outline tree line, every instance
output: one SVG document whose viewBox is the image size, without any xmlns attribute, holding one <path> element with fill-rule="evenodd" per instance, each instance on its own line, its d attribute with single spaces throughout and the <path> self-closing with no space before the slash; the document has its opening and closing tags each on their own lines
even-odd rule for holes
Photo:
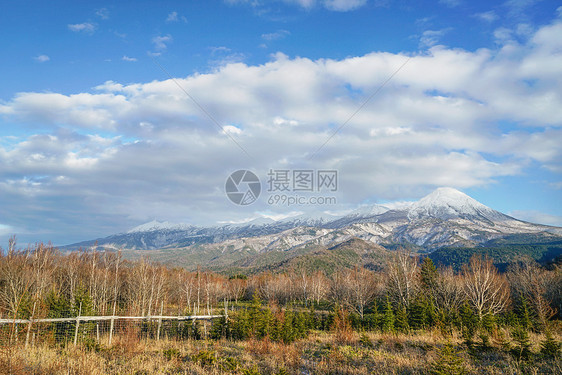
<svg viewBox="0 0 562 375">
<path fill-rule="evenodd" d="M 231 315 L 240 317 L 238 326 L 228 327 L 230 334 L 245 337 L 248 331 L 241 328 L 253 324 L 251 314 L 267 314 L 265 327 L 276 327 L 275 336 L 288 332 L 298 338 L 302 331 L 287 331 L 286 326 L 302 320 L 303 329 L 327 328 L 330 324 L 310 311 L 331 311 L 330 320 L 345 310 L 354 326 L 361 329 L 397 330 L 406 331 L 438 327 L 444 331 L 460 330 L 468 341 L 480 330 L 502 325 L 522 327 L 526 330 L 547 331 L 550 321 L 559 317 L 562 306 L 562 267 L 547 269 L 530 260 L 523 260 L 509 267 L 505 273 L 499 273 L 489 258 L 475 255 L 458 273 L 451 268 L 437 268 L 429 258 L 420 259 L 398 249 L 383 271 L 373 271 L 359 266 L 327 274 L 319 270 L 312 273 L 300 265 L 284 273 L 265 272 L 260 274 L 227 276 L 201 269 L 191 272 L 181 268 L 162 265 L 145 258 L 133 261 L 124 259 L 119 251 L 100 251 L 90 250 L 62 253 L 53 246 L 42 244 L 19 250 L 13 237 L 0 257 L 0 313 L 2 318 L 59 317 L 116 313 L 145 316 L 162 313 L 175 315 L 210 314 L 222 310 L 234 309 Z M 252 325 L 250 332 L 265 332 Z M 255 301 L 267 302 L 265 306 Z"/>
</svg>

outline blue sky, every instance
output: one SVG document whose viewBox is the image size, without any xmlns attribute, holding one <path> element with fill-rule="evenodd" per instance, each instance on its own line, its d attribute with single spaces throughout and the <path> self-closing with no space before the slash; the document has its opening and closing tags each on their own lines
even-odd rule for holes
<svg viewBox="0 0 562 375">
<path fill-rule="evenodd" d="M 62 244 L 109 235 L 154 219 L 203 225 L 315 210 L 348 210 L 360 204 L 417 199 L 440 186 L 454 186 L 489 206 L 524 220 L 562 226 L 562 7 L 555 1 L 512 0 L 498 3 L 458 0 L 424 1 L 322 0 L 230 0 L 222 1 L 172 1 L 6 2 L 0 15 L 1 49 L 0 84 L 0 245 L 15 233 L 22 244 L 40 241 Z M 336 169 L 339 173 L 338 204 L 328 207 L 273 207 L 263 197 L 251 206 L 237 207 L 225 199 L 224 182 L 231 171 L 252 168 L 264 182 L 270 169 Z M 309 156 L 393 74 L 397 74 L 313 158 Z M 204 114 L 182 90 L 186 91 L 226 130 L 227 136 Z M 232 138 L 251 156 L 241 151 Z"/>
</svg>

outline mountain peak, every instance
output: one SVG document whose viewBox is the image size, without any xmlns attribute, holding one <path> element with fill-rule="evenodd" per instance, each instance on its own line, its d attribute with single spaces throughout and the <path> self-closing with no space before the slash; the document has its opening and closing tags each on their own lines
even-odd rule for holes
<svg viewBox="0 0 562 375">
<path fill-rule="evenodd" d="M 152 220 L 152 221 L 142 224 L 131 229 L 127 231 L 127 233 L 146 232 L 169 229 L 167 230 L 180 230 L 192 227 L 187 224 L 183 224 L 171 223 L 167 221 L 161 222 L 156 220 Z"/>
<path fill-rule="evenodd" d="M 442 204 L 452 205 L 467 204 L 477 206 L 485 206 L 480 203 L 466 194 L 454 188 L 448 187 L 441 187 L 436 189 L 432 192 L 419 200 L 417 204 L 425 205 L 429 204 L 436 205 L 444 205 Z"/>
<path fill-rule="evenodd" d="M 409 210 L 408 217 L 412 219 L 426 216 L 444 219 L 459 217 L 475 217 L 473 216 L 483 217 L 493 221 L 504 217 L 504 215 L 486 206 L 462 192 L 456 189 L 449 187 L 440 187 L 413 204 Z"/>
</svg>

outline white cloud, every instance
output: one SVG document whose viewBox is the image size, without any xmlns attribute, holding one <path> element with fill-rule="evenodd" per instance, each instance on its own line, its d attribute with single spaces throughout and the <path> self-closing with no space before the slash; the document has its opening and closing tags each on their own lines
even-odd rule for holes
<svg viewBox="0 0 562 375">
<path fill-rule="evenodd" d="M 167 34 L 169 35 L 161 36 L 157 36 L 153 37 L 151 41 L 154 45 L 155 49 L 158 51 L 162 51 L 167 49 L 167 44 L 171 43 L 173 39 L 171 35 Z"/>
<path fill-rule="evenodd" d="M 336 11 L 344 12 L 354 10 L 359 8 L 363 6 L 367 3 L 367 0 L 324 0 L 324 6 L 328 9 Z"/>
<path fill-rule="evenodd" d="M 37 61 L 42 63 L 50 60 L 50 57 L 47 55 L 42 54 L 35 57 L 33 58 Z"/>
<path fill-rule="evenodd" d="M 15 229 L 8 225 L 0 224 L 0 236 L 8 236 L 13 234 Z"/>
<path fill-rule="evenodd" d="M 180 21 L 184 23 L 187 23 L 187 19 L 185 16 L 181 16 L 175 11 L 173 11 L 169 13 L 166 19 L 166 22 L 169 23 L 179 22 Z"/>
<path fill-rule="evenodd" d="M 474 16 L 479 19 L 486 22 L 491 23 L 495 21 L 499 18 L 495 11 L 491 10 L 491 11 L 484 12 L 475 14 Z"/>
<path fill-rule="evenodd" d="M 535 4 L 541 0 L 508 0 L 503 4 L 508 10 L 508 17 L 518 18 L 525 17 L 525 13 L 527 9 Z"/>
<path fill-rule="evenodd" d="M 156 216 L 175 222 L 209 224 L 218 220 L 237 220 L 270 210 L 283 215 L 285 209 L 268 207 L 263 200 L 245 208 L 230 206 L 223 193 L 225 179 L 234 169 L 249 168 L 265 178 L 269 168 L 336 169 L 341 172 L 338 202 L 349 206 L 371 198 L 390 199 L 419 196 L 420 187 L 450 186 L 464 188 L 489 185 L 503 176 L 516 176 L 531 167 L 553 171 L 562 170 L 562 62 L 560 54 L 562 23 L 556 22 L 538 29 L 520 43 L 473 51 L 436 46 L 412 57 L 408 63 L 312 160 L 307 159 L 409 56 L 379 52 L 337 60 L 292 58 L 279 53 L 263 65 L 249 65 L 239 62 L 224 64 L 209 72 L 176 78 L 176 82 L 194 97 L 253 158 L 249 158 L 170 80 L 126 84 L 109 81 L 88 92 L 74 94 L 23 92 L 0 104 L 0 113 L 9 120 L 38 130 L 36 135 L 11 140 L 9 145 L 0 144 L 0 206 L 7 212 L 35 212 L 33 206 L 45 210 L 37 218 L 2 223 L 15 227 L 44 226 L 89 237 L 83 229 L 110 234 Z M 233 53 L 226 48 L 217 48 L 216 57 Z M 48 224 L 42 220 L 47 211 L 52 219 Z M 168 39 L 153 42 L 166 46 Z M 507 128 L 499 123 L 513 124 Z"/>
<path fill-rule="evenodd" d="M 313 7 L 316 4 L 316 0 L 282 0 L 286 2 L 286 3 L 295 4 L 296 4 L 304 8 L 309 9 Z"/>
<path fill-rule="evenodd" d="M 541 224 L 555 226 L 562 226 L 562 216 L 554 215 L 533 210 L 517 210 L 509 213 L 509 215 L 518 219 L 525 221 Z"/>
<path fill-rule="evenodd" d="M 179 20 L 178 15 L 179 14 L 175 11 L 174 11 L 170 13 L 169 13 L 166 19 L 166 22 L 177 22 Z"/>
<path fill-rule="evenodd" d="M 207 47 L 211 52 L 211 59 L 208 61 L 209 65 L 217 67 L 222 66 L 229 64 L 242 62 L 246 59 L 246 55 L 242 53 L 238 52 L 233 52 L 230 48 L 223 46 L 217 46 L 215 47 Z"/>
<path fill-rule="evenodd" d="M 123 61 L 132 62 L 136 62 L 137 60 L 137 58 L 131 57 L 124 55 L 122 58 Z"/>
<path fill-rule="evenodd" d="M 440 3 L 452 8 L 456 7 L 462 4 L 462 0 L 439 0 Z"/>
<path fill-rule="evenodd" d="M 290 32 L 282 29 L 272 33 L 266 33 L 261 35 L 262 39 L 269 41 L 277 40 L 282 39 L 290 35 Z"/>
<path fill-rule="evenodd" d="M 443 29 L 441 30 L 427 30 L 423 32 L 421 37 L 420 38 L 420 48 L 424 48 L 431 47 L 439 43 L 440 39 L 449 29 Z"/>
<path fill-rule="evenodd" d="M 233 134 L 240 135 L 242 132 L 243 131 L 239 128 L 233 125 L 224 125 L 223 128 L 224 132 L 231 134 Z"/>
<path fill-rule="evenodd" d="M 298 6 L 306 10 L 310 10 L 316 7 L 321 6 L 329 10 L 341 12 L 345 12 L 355 10 L 364 6 L 368 3 L 368 0 L 282 0 L 284 3 Z M 261 8 L 267 5 L 269 2 L 262 0 L 225 0 L 226 3 L 233 5 L 244 4 L 249 5 L 255 8 Z M 387 3 L 381 0 L 374 3 L 378 5 L 383 5 Z"/>
<path fill-rule="evenodd" d="M 95 31 L 96 27 L 94 24 L 88 22 L 77 24 L 68 24 L 68 29 L 74 32 L 79 32 L 92 33 Z"/>
<path fill-rule="evenodd" d="M 107 8 L 101 8 L 97 10 L 96 10 L 95 14 L 102 19 L 107 20 L 105 19 L 109 19 L 109 12 Z"/>
</svg>

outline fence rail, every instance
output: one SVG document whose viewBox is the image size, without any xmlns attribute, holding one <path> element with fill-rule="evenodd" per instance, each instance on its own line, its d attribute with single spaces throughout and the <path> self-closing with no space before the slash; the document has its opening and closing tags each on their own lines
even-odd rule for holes
<svg viewBox="0 0 562 375">
<path fill-rule="evenodd" d="M 82 316 L 66 318 L 55 318 L 33 319 L 0 319 L 0 324 L 14 324 L 37 323 L 69 322 L 84 321 L 121 320 L 176 320 L 180 321 L 187 320 L 207 320 L 224 317 L 226 315 L 202 315 L 180 316 L 163 316 L 159 315 L 153 316 Z"/>
<path fill-rule="evenodd" d="M 213 319 L 228 318 L 228 315 L 198 315 L 176 316 L 164 315 L 130 316 L 109 315 L 105 316 L 80 316 L 64 318 L 18 319 L 0 319 L 0 337 L 7 339 L 9 336 L 9 341 L 0 340 L 0 344 L 11 344 L 22 339 L 27 347 L 31 340 L 32 345 L 38 336 L 45 336 L 48 332 L 52 333 L 55 340 L 71 341 L 75 346 L 80 338 L 91 337 L 93 336 L 98 343 L 104 335 L 108 340 L 108 345 L 112 344 L 114 333 L 121 332 L 125 329 L 133 327 L 137 329 L 137 333 L 147 335 L 159 340 L 161 335 L 166 331 L 166 335 L 173 335 L 177 337 L 193 336 L 197 332 L 196 321 L 203 321 L 203 337 L 207 337 L 207 320 L 213 325 Z M 193 321 L 187 327 L 182 324 L 187 321 Z M 23 325 L 23 329 L 18 328 Z"/>
</svg>

